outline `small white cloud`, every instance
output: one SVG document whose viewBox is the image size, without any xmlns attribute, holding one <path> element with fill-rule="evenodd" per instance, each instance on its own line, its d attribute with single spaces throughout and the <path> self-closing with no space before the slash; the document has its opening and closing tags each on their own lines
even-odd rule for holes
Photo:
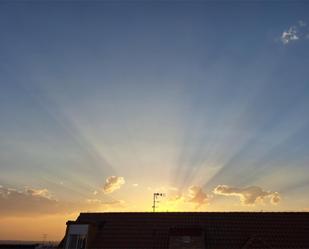
<svg viewBox="0 0 309 249">
<path fill-rule="evenodd" d="M 103 187 L 103 192 L 107 194 L 114 192 L 116 190 L 120 189 L 123 184 L 125 184 L 125 181 L 123 177 L 111 176 L 107 178 L 104 186 Z"/>
<path fill-rule="evenodd" d="M 94 192 L 93 190 L 93 195 L 97 195 L 98 193 L 98 191 L 96 189 Z"/>
<path fill-rule="evenodd" d="M 288 30 L 283 32 L 281 36 L 281 40 L 283 44 L 287 44 L 293 41 L 299 40 L 299 37 L 298 32 L 295 26 L 293 26 L 288 29 Z"/>
<path fill-rule="evenodd" d="M 307 24 L 305 21 L 301 20 L 300 20 L 296 23 L 297 24 L 292 26 L 287 30 L 283 32 L 280 38 L 281 42 L 285 45 L 289 44 L 289 43 L 297 41 L 297 40 L 308 39 L 308 35 Z"/>
<path fill-rule="evenodd" d="M 133 187 L 138 187 L 140 185 L 137 183 L 132 184 Z"/>
</svg>

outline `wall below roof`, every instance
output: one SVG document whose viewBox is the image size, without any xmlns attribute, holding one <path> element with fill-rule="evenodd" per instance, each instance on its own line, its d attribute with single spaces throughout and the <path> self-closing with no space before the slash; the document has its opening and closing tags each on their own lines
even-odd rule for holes
<svg viewBox="0 0 309 249">
<path fill-rule="evenodd" d="M 169 244 L 168 249 L 204 249 L 205 247 L 205 243 L 204 236 L 200 235 L 201 236 L 170 236 L 169 239 Z"/>
</svg>

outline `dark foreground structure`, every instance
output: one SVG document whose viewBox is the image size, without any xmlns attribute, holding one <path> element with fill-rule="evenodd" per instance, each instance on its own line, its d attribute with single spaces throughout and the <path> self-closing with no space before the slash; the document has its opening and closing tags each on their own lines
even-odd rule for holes
<svg viewBox="0 0 309 249">
<path fill-rule="evenodd" d="M 39 244 L 0 244 L 0 249 L 35 249 L 39 248 Z"/>
<path fill-rule="evenodd" d="M 67 226 L 66 235 L 58 247 L 65 249 L 84 249 L 89 248 L 122 249 L 212 249 L 245 249 L 249 248 L 260 249 L 296 248 L 300 249 L 309 248 L 309 212 L 303 212 L 199 212 L 177 212 L 173 213 L 167 212 L 165 213 L 81 213 L 77 220 L 67 222 Z"/>
</svg>

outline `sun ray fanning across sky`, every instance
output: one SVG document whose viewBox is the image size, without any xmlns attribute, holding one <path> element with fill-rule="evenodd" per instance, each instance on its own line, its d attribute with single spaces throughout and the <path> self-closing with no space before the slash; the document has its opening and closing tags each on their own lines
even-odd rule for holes
<svg viewBox="0 0 309 249">
<path fill-rule="evenodd" d="M 14 239 L 21 230 L 14 232 L 11 223 L 22 227 L 33 217 L 39 220 L 36 228 L 27 233 L 28 239 L 38 239 L 42 235 L 40 222 L 45 222 L 51 238 L 58 239 L 62 236 L 65 219 L 75 217 L 80 211 L 151 211 L 153 193 L 163 193 L 157 211 L 260 211 L 309 210 L 309 177 L 308 173 L 309 153 L 309 53 L 308 4 L 303 2 L 294 3 L 257 1 L 225 3 L 206 1 L 68 1 L 0 1 L 0 156 L 0 239 Z"/>
</svg>

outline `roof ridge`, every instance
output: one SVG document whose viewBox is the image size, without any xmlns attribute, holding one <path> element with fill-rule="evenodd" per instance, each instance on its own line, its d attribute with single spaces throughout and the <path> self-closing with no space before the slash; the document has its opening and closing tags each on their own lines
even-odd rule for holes
<svg viewBox="0 0 309 249">
<path fill-rule="evenodd" d="M 255 234 L 251 236 L 250 236 L 248 240 L 245 243 L 241 249 L 247 249 L 251 248 L 249 246 L 253 244 L 256 241 L 258 241 L 262 243 L 265 248 L 265 249 L 267 248 L 268 249 L 272 249 L 271 245 L 269 245 L 266 241 L 256 234 Z"/>
</svg>

